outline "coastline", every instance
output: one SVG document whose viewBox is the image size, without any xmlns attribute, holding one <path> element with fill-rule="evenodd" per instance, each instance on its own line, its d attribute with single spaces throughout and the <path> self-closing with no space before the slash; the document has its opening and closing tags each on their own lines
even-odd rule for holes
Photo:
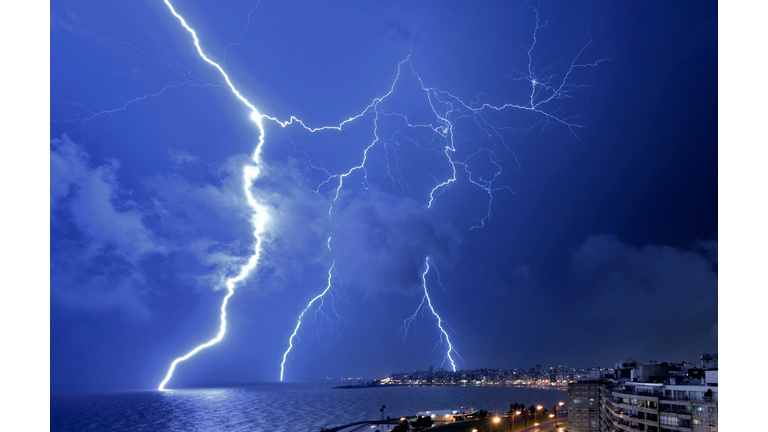
<svg viewBox="0 0 768 432">
<path fill-rule="evenodd" d="M 452 432 L 460 430 L 477 429 L 484 426 L 489 430 L 496 429 L 495 424 L 493 424 L 491 418 L 471 420 L 444 422 L 437 422 L 427 430 L 437 430 L 441 432 Z M 376 427 L 387 432 L 385 428 L 380 428 L 381 425 L 391 425 L 393 427 L 401 422 L 395 419 L 389 420 L 382 420 L 360 421 L 339 426 L 327 429 L 321 429 L 321 432 L 365 432 Z M 545 421 L 538 425 L 531 424 L 530 426 L 518 426 L 514 428 L 514 432 L 537 432 L 542 431 L 563 432 L 568 426 L 567 416 Z M 414 420 L 417 416 L 407 416 L 410 422 Z"/>
<path fill-rule="evenodd" d="M 520 385 L 496 384 L 469 384 L 463 383 L 459 384 L 453 383 L 437 383 L 403 384 L 384 384 L 365 383 L 361 384 L 354 384 L 332 387 L 335 389 L 350 389 L 396 387 L 499 387 L 522 388 L 567 391 L 567 386 L 542 386 Z"/>
</svg>

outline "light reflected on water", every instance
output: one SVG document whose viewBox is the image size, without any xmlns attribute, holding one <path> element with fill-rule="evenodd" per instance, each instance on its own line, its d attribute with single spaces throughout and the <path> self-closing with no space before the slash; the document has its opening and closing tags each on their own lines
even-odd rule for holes
<svg viewBox="0 0 768 432">
<path fill-rule="evenodd" d="M 541 404 L 545 406 L 553 406 L 565 398 L 565 391 L 507 387 L 403 387 L 368 389 L 333 389 L 330 383 L 266 383 L 243 387 L 180 390 L 63 394 L 52 394 L 51 399 L 51 430 L 60 431 L 104 430 L 161 431 L 317 431 L 358 421 L 380 419 L 379 407 L 386 404 L 388 414 L 395 418 L 425 410 L 470 407 L 494 412 L 507 412 L 511 403 Z"/>
</svg>

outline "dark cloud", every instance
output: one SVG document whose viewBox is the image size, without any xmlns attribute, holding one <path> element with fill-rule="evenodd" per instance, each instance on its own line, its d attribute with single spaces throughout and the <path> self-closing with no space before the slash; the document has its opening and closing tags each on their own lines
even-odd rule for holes
<svg viewBox="0 0 768 432">
<path fill-rule="evenodd" d="M 246 156 L 232 157 L 219 166 L 220 185 L 189 181 L 177 173 L 157 174 L 145 177 L 141 183 L 151 194 L 151 201 L 138 205 L 130 191 L 125 190 L 117 180 L 120 163 L 113 159 L 100 166 L 93 166 L 87 151 L 66 136 L 51 140 L 51 233 L 58 240 L 51 244 L 51 297 L 53 302 L 70 310 L 93 312 L 119 310 L 132 321 L 143 321 L 151 315 L 150 298 L 154 289 L 168 287 L 152 287 L 151 281 L 154 277 L 146 273 L 145 261 L 152 257 L 163 256 L 173 263 L 172 254 L 183 256 L 173 268 L 177 284 L 208 289 L 220 289 L 225 279 L 235 273 L 253 251 L 251 242 L 250 209 L 242 199 L 242 183 L 241 168 Z"/>
<path fill-rule="evenodd" d="M 523 264 L 523 263 L 518 262 L 515 266 L 515 274 L 519 277 L 527 279 L 531 279 L 531 269 Z"/>
<path fill-rule="evenodd" d="M 695 359 L 698 353 L 717 350 L 717 319 L 718 276 L 712 261 L 702 253 L 661 245 L 632 246 L 621 241 L 613 235 L 594 235 L 587 238 L 572 255 L 569 272 L 569 279 L 576 295 L 569 312 L 575 325 L 594 337 L 597 345 L 611 345 L 612 352 L 621 352 L 644 359 L 650 356 L 666 359 Z"/>
<path fill-rule="evenodd" d="M 391 20 L 385 20 L 384 25 L 384 30 L 386 34 L 390 35 L 391 38 L 397 40 L 399 39 L 408 41 L 413 40 L 415 36 L 406 24 L 405 24 Z"/>
<path fill-rule="evenodd" d="M 335 235 L 333 241 L 334 253 L 338 261 L 338 272 L 345 282 L 370 293 L 383 293 L 409 290 L 420 285 L 426 256 L 441 264 L 441 268 L 449 269 L 458 258 L 458 247 L 461 241 L 459 234 L 449 222 L 422 204 L 408 197 L 401 198 L 386 194 L 373 187 L 366 199 L 358 199 L 350 202 L 334 214 Z"/>
</svg>

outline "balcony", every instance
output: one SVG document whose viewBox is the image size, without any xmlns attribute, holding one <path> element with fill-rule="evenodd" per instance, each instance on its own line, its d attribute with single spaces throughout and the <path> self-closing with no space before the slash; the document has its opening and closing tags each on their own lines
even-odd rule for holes
<svg viewBox="0 0 768 432">
<path fill-rule="evenodd" d="M 659 412 L 683 414 L 690 415 L 693 413 L 690 409 L 686 409 L 687 405 L 674 405 L 672 406 L 664 407 L 660 407 Z"/>
</svg>

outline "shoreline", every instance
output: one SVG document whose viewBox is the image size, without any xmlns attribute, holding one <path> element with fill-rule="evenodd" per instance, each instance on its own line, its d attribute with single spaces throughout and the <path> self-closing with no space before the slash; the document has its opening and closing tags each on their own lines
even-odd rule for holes
<svg viewBox="0 0 768 432">
<path fill-rule="evenodd" d="M 374 388 L 397 387 L 432 387 L 436 386 L 447 387 L 501 387 L 524 388 L 548 390 L 554 390 L 567 391 L 567 386 L 537 386 L 519 385 L 497 384 L 463 384 L 441 383 L 426 383 L 424 384 L 354 384 L 332 387 L 335 389 L 351 389 Z"/>
<path fill-rule="evenodd" d="M 384 425 L 395 425 L 400 424 L 400 420 L 390 419 L 388 420 L 376 420 L 360 421 L 326 429 L 321 429 L 321 432 L 366 432 L 374 427 Z M 484 419 L 480 419 L 460 421 L 438 422 L 426 430 L 436 430 L 448 432 L 453 432 L 454 429 L 461 429 L 474 428 L 477 426 L 485 426 L 487 427 L 496 426 L 491 423 L 491 417 Z M 568 424 L 567 416 L 545 421 L 538 425 L 532 424 L 529 426 L 517 426 L 513 432 L 543 432 L 549 430 L 553 432 L 567 428 Z M 417 416 L 406 416 L 406 418 L 415 419 Z M 557 424 L 557 428 L 553 427 Z"/>
</svg>

